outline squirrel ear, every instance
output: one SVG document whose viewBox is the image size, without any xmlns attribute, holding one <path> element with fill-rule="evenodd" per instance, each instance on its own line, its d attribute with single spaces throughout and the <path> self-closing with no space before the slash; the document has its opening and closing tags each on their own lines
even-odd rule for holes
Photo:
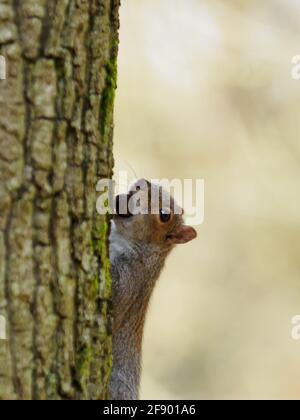
<svg viewBox="0 0 300 420">
<path fill-rule="evenodd" d="M 172 234 L 170 236 L 170 240 L 175 244 L 184 244 L 188 242 L 189 242 L 197 237 L 197 233 L 195 229 L 194 228 L 190 226 L 182 225 Z"/>
</svg>

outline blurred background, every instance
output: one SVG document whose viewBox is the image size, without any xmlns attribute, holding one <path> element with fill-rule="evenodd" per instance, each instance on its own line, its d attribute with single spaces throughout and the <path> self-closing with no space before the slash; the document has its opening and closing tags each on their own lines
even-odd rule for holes
<svg viewBox="0 0 300 420">
<path fill-rule="evenodd" d="M 141 398 L 149 399 L 300 398 L 300 342 L 291 339 L 291 318 L 300 312 L 300 82 L 291 78 L 291 58 L 300 53 L 300 0 L 125 0 L 121 9 L 121 23 L 118 90 L 117 94 L 115 144 L 116 170 L 127 169 L 133 178 L 205 178 L 205 223 L 198 228 L 199 238 L 186 246 L 178 247 L 170 258 L 153 297 L 146 327 Z"/>
</svg>

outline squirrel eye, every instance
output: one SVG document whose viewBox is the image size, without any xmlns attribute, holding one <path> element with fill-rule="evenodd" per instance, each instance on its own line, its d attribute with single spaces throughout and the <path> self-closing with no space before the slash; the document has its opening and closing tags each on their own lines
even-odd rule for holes
<svg viewBox="0 0 300 420">
<path fill-rule="evenodd" d="M 171 217 L 171 215 L 170 211 L 169 211 L 162 209 L 160 211 L 160 219 L 162 223 L 166 223 L 170 221 Z"/>
</svg>

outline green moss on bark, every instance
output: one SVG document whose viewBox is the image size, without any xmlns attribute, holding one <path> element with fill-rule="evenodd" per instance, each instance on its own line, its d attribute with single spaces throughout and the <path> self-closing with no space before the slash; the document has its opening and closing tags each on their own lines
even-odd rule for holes
<svg viewBox="0 0 300 420">
<path fill-rule="evenodd" d="M 7 80 L 1 82 L 0 98 L 7 108 L 0 114 L 0 123 L 4 147 L 0 163 L 0 306 L 7 321 L 7 347 L 0 346 L 0 399 L 102 399 L 107 397 L 111 364 L 112 343 L 110 311 L 111 285 L 108 249 L 109 218 L 96 215 L 96 196 L 95 185 L 100 177 L 111 178 L 112 164 L 113 110 L 117 76 L 117 57 L 119 0 L 84 1 L 68 0 L 54 1 L 37 0 L 26 2 L 6 2 L 0 17 L 0 51 L 7 58 L 10 70 Z"/>
<path fill-rule="evenodd" d="M 93 356 L 93 352 L 92 348 L 87 346 L 85 348 L 78 352 L 76 362 L 76 378 L 79 386 L 84 397 L 87 398 L 88 392 L 88 381 L 90 377 L 90 368 Z"/>
<path fill-rule="evenodd" d="M 108 251 L 108 238 L 110 227 L 110 222 L 108 214 L 101 222 L 99 219 L 99 224 L 96 229 L 95 238 L 92 242 L 92 247 L 94 252 L 101 260 L 101 264 L 100 273 L 97 273 L 94 279 L 93 283 L 95 290 L 97 289 L 99 299 L 107 300 L 111 298 L 111 268 L 109 256 Z"/>
<path fill-rule="evenodd" d="M 106 86 L 104 90 L 101 103 L 100 116 L 100 127 L 102 135 L 105 140 L 111 124 L 113 119 L 113 111 L 114 107 L 115 93 L 117 86 L 117 61 L 114 57 L 106 66 Z"/>
</svg>

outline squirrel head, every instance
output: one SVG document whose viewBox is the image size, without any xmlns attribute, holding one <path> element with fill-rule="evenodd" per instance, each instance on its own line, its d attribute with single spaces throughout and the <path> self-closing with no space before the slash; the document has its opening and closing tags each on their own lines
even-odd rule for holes
<svg viewBox="0 0 300 420">
<path fill-rule="evenodd" d="M 116 197 L 116 205 L 114 219 L 116 229 L 127 241 L 138 244 L 144 244 L 155 245 L 166 250 L 170 249 L 177 244 L 184 244 L 196 238 L 197 234 L 194 228 L 184 224 L 183 216 L 184 210 L 178 206 L 174 199 L 162 186 L 148 182 L 144 179 L 141 179 L 132 186 L 127 194 L 123 194 Z"/>
</svg>

